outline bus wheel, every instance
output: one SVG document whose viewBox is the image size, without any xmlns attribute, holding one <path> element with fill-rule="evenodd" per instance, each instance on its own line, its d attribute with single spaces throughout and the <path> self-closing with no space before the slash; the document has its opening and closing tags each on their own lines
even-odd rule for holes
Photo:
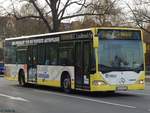
<svg viewBox="0 0 150 113">
<path fill-rule="evenodd" d="M 64 92 L 69 93 L 71 93 L 71 81 L 69 77 L 65 78 L 63 80 L 62 86 L 63 85 L 62 87 Z"/>
<path fill-rule="evenodd" d="M 25 75 L 23 70 L 20 70 L 19 72 L 18 81 L 20 86 L 25 86 L 26 85 L 25 80 Z"/>
</svg>

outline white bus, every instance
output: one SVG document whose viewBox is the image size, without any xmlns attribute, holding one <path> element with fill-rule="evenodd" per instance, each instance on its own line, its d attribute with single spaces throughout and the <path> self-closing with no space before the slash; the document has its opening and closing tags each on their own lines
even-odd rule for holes
<svg viewBox="0 0 150 113">
<path fill-rule="evenodd" d="M 5 39 L 5 69 L 6 67 L 5 77 L 10 80 L 18 80 L 19 84 L 22 85 L 29 83 L 40 85 L 52 86 L 57 87 L 61 87 L 64 91 L 68 92 L 72 89 L 77 90 L 81 90 L 94 92 L 103 91 L 133 90 L 143 90 L 144 88 L 145 71 L 144 70 L 144 53 L 142 31 L 138 29 L 129 28 L 111 27 L 100 27 L 98 28 L 93 28 L 77 30 L 61 32 L 36 35 L 29 36 L 25 36 Z"/>
</svg>

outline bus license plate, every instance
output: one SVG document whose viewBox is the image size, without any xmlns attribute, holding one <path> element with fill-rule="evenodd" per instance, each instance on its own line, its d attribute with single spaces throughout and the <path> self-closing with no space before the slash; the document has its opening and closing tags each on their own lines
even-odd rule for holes
<svg viewBox="0 0 150 113">
<path fill-rule="evenodd" d="M 126 91 L 128 89 L 127 86 L 119 86 L 115 89 L 118 91 Z"/>
</svg>

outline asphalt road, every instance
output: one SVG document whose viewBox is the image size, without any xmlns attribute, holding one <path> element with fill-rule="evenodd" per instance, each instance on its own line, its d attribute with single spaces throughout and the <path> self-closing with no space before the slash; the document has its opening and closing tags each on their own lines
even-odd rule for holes
<svg viewBox="0 0 150 113">
<path fill-rule="evenodd" d="M 118 92 L 114 94 L 98 93 L 100 94 L 93 94 L 82 92 L 75 92 L 72 94 L 66 94 L 57 89 L 48 87 L 36 86 L 33 85 L 29 87 L 21 87 L 17 85 L 17 82 L 13 81 L 8 81 L 6 80 L 2 77 L 0 77 L 0 113 L 150 113 L 150 83 L 146 84 L 146 89 L 143 91 L 136 91 Z"/>
</svg>

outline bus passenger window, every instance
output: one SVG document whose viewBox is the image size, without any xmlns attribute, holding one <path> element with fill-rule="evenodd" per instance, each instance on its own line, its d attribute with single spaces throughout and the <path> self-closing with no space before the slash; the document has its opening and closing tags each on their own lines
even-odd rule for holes
<svg viewBox="0 0 150 113">
<path fill-rule="evenodd" d="M 45 64 L 45 65 L 49 65 L 50 63 L 49 59 L 46 59 Z"/>
<path fill-rule="evenodd" d="M 57 64 L 57 59 L 55 58 L 53 58 L 50 64 L 55 65 Z"/>
<path fill-rule="evenodd" d="M 57 65 L 57 44 L 47 44 L 46 47 L 46 55 L 45 64 L 48 65 Z"/>
<path fill-rule="evenodd" d="M 43 65 L 45 62 L 45 45 L 41 45 L 43 44 L 39 45 L 38 46 L 38 64 Z M 35 60 L 36 60 L 36 59 L 35 58 Z"/>
<path fill-rule="evenodd" d="M 72 49 L 68 48 L 70 49 L 66 48 L 68 49 L 62 49 L 60 50 L 59 59 L 59 64 L 62 65 L 73 65 L 72 54 Z"/>
</svg>

